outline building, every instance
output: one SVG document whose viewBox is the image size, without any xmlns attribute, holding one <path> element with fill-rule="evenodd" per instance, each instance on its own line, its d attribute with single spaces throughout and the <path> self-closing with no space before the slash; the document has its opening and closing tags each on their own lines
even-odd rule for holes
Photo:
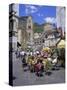
<svg viewBox="0 0 67 90">
<path fill-rule="evenodd" d="M 18 31 L 18 42 L 21 46 L 22 49 L 25 50 L 29 47 L 31 48 L 33 45 L 33 26 L 32 17 L 30 16 L 21 16 L 23 17 L 19 17 Z"/>
<path fill-rule="evenodd" d="M 50 23 L 46 23 L 44 26 L 44 30 L 42 38 L 43 36 L 44 38 L 43 37 L 44 47 L 55 47 L 57 42 L 60 38 L 60 34 L 58 33 L 55 25 Z"/>
<path fill-rule="evenodd" d="M 65 27 L 65 7 L 58 6 L 57 8 L 56 6 L 56 18 L 57 24 L 57 28 L 61 28 L 62 30 L 62 34 L 64 37 Z"/>
<path fill-rule="evenodd" d="M 57 31 L 56 26 L 50 23 L 45 23 L 43 27 L 43 32 L 40 33 L 42 33 L 40 37 L 39 35 L 39 37 L 34 39 L 34 45 L 35 43 L 34 47 L 35 45 L 35 50 L 38 50 L 39 48 L 39 50 L 43 48 L 44 47 L 48 47 L 53 48 L 57 45 L 56 44 L 60 39 L 61 34 Z"/>
<path fill-rule="evenodd" d="M 52 48 L 56 46 L 56 43 L 60 40 L 61 36 L 61 32 L 58 31 L 55 25 L 50 23 L 46 23 L 41 25 L 36 24 L 38 23 L 33 23 L 32 17 L 30 16 L 21 16 L 23 17 L 19 17 L 18 21 L 19 19 L 18 30 L 18 41 L 21 46 L 21 47 L 23 50 L 27 50 L 28 48 L 32 48 L 34 51 L 42 49 L 44 47 L 48 47 Z"/>
<path fill-rule="evenodd" d="M 26 28 L 26 31 L 28 35 L 28 41 L 27 42 L 29 46 L 33 46 L 33 21 L 31 16 L 28 16 Z"/>
<path fill-rule="evenodd" d="M 10 49 L 8 50 L 13 51 L 17 51 L 17 35 L 18 25 L 18 21 L 19 9 L 19 5 L 17 4 L 10 4 L 9 7 L 9 47 Z"/>
</svg>

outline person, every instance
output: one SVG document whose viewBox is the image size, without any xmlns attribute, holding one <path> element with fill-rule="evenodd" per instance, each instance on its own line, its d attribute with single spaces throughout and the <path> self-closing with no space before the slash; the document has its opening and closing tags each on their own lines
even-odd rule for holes
<svg viewBox="0 0 67 90">
<path fill-rule="evenodd" d="M 20 57 L 22 58 L 24 56 L 25 52 L 24 51 L 20 51 Z"/>
<path fill-rule="evenodd" d="M 20 51 L 17 50 L 15 53 L 16 54 L 16 58 L 19 58 L 20 56 Z"/>
<path fill-rule="evenodd" d="M 47 58 L 48 56 L 48 52 L 44 52 L 44 58 Z"/>
<path fill-rule="evenodd" d="M 29 66 L 30 64 L 29 68 L 31 72 L 34 72 L 34 67 L 35 63 L 34 56 L 31 56 L 30 62 Z"/>
<path fill-rule="evenodd" d="M 42 73 L 43 66 L 42 61 L 38 60 L 36 64 L 35 65 L 35 71 L 37 76 L 43 76 L 43 71 Z"/>
<path fill-rule="evenodd" d="M 24 54 L 22 60 L 22 64 L 24 68 L 27 64 L 26 61 L 26 54 Z"/>
</svg>

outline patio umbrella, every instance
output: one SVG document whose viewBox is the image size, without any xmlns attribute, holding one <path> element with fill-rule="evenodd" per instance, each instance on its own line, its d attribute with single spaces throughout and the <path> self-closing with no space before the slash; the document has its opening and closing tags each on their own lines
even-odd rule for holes
<svg viewBox="0 0 67 90">
<path fill-rule="evenodd" d="M 51 49 L 48 47 L 46 47 L 41 50 L 43 51 L 49 51 Z"/>
<path fill-rule="evenodd" d="M 61 40 L 57 46 L 57 48 L 65 48 L 65 40 Z"/>
</svg>

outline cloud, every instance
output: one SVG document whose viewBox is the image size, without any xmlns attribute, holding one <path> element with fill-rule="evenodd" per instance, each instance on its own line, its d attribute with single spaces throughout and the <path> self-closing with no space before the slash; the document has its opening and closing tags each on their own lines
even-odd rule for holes
<svg viewBox="0 0 67 90">
<path fill-rule="evenodd" d="M 37 6 L 31 6 L 33 5 L 29 6 L 27 6 L 34 10 L 38 9 L 35 7 Z"/>
<path fill-rule="evenodd" d="M 36 6 L 32 5 L 26 5 L 26 14 L 32 13 L 36 13 L 38 10 L 38 8 Z"/>
<path fill-rule="evenodd" d="M 45 16 L 41 13 L 36 14 L 40 17 L 41 17 Z"/>
<path fill-rule="evenodd" d="M 47 17 L 43 19 L 48 23 L 56 23 L 56 18 L 52 17 Z"/>
</svg>

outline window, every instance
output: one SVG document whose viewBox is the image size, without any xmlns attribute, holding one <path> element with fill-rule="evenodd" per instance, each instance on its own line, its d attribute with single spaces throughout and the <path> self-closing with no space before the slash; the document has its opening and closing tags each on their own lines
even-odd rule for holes
<svg viewBox="0 0 67 90">
<path fill-rule="evenodd" d="M 28 38 L 30 39 L 31 34 L 29 33 L 28 35 L 30 36 Z"/>
<path fill-rule="evenodd" d="M 29 18 L 29 23 L 31 23 L 31 20 Z"/>
<path fill-rule="evenodd" d="M 41 45 L 41 40 L 40 43 Z"/>
<path fill-rule="evenodd" d="M 47 35 L 45 35 L 45 38 L 47 38 Z"/>
<path fill-rule="evenodd" d="M 13 29 L 13 20 L 10 20 L 9 23 L 9 30 L 12 31 Z"/>
<path fill-rule="evenodd" d="M 31 29 L 31 26 L 28 26 L 28 29 Z"/>
<path fill-rule="evenodd" d="M 42 39 L 42 43 L 46 42 L 44 41 L 46 40 Z"/>
</svg>

